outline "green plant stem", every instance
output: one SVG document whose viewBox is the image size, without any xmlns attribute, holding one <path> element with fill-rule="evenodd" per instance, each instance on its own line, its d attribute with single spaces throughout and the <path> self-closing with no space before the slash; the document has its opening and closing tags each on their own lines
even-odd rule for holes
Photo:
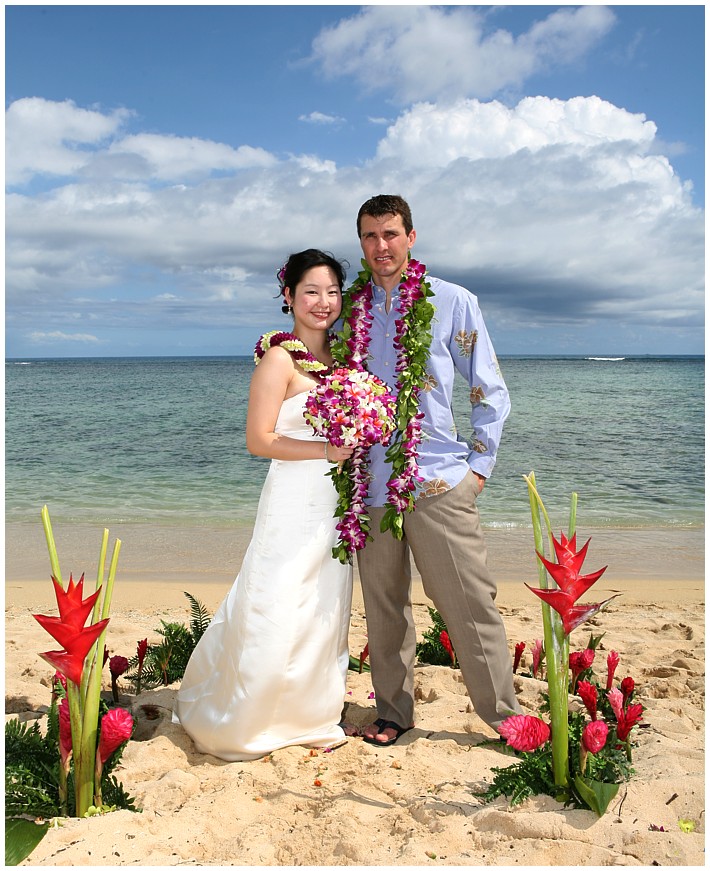
<svg viewBox="0 0 710 871">
<path fill-rule="evenodd" d="M 564 802 L 569 794 L 569 738 L 568 715 L 568 680 L 569 642 L 565 635 L 560 616 L 547 603 L 542 602 L 543 627 L 546 656 L 551 725 L 551 740 L 554 783 L 559 788 L 558 799 Z M 524 477 L 528 485 L 535 547 L 538 552 L 544 554 L 541 514 L 544 518 L 550 540 L 552 535 L 550 520 L 537 489 L 534 471 Z M 548 589 L 546 570 L 538 558 L 537 563 L 541 589 Z"/>
<path fill-rule="evenodd" d="M 52 574 L 59 584 L 63 586 L 61 572 L 49 514 L 47 506 L 45 504 L 41 511 L 41 518 L 43 525 L 48 548 Z"/>
<path fill-rule="evenodd" d="M 77 764 L 75 752 L 75 790 L 77 797 L 77 816 L 83 817 L 93 801 L 94 791 L 94 781 L 100 697 L 106 631 L 105 628 L 97 640 L 94 655 L 89 665 L 89 674 L 84 702 L 82 736 L 82 744 L 80 749 L 82 782 L 77 778 Z M 113 588 L 121 545 L 121 541 L 117 539 L 115 543 L 108 578 L 104 592 L 101 614 L 101 619 L 106 619 L 109 614 Z"/>
</svg>

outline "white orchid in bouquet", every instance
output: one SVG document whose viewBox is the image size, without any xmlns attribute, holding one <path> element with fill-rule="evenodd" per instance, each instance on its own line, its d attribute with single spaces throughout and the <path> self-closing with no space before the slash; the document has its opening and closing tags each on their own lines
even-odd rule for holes
<svg viewBox="0 0 710 871">
<path fill-rule="evenodd" d="M 505 769 L 494 769 L 494 782 L 484 794 L 487 799 L 506 794 L 514 804 L 535 793 L 550 794 L 564 803 L 591 809 L 601 816 L 617 793 L 619 784 L 633 773 L 631 766 L 632 731 L 642 718 L 643 706 L 632 701 L 635 686 L 632 677 L 626 677 L 618 688 L 612 685 L 620 657 L 614 650 L 608 654 L 606 684 L 603 688 L 594 678 L 592 667 L 601 637 L 590 636 L 586 649 L 570 653 L 570 634 L 602 609 L 615 596 L 598 603 L 579 603 L 579 599 L 602 575 L 606 567 L 584 576 L 581 572 L 590 541 L 577 551 L 576 530 L 577 494 L 572 495 L 568 533 L 555 538 L 546 510 L 536 487 L 535 475 L 526 476 L 530 499 L 535 546 L 539 564 L 539 588 L 527 586 L 542 602 L 544 641 L 543 646 L 548 690 L 541 713 L 549 715 L 549 723 L 542 717 L 515 714 L 504 721 L 498 730 L 506 742 L 520 757 L 521 761 Z M 533 647 L 534 674 L 539 671 L 542 658 L 539 641 Z M 550 558 L 545 556 L 542 526 L 543 518 L 548 532 Z M 570 711 L 570 694 L 582 702 Z M 524 646 L 516 645 L 516 668 Z M 548 574 L 555 586 L 548 585 Z"/>
</svg>

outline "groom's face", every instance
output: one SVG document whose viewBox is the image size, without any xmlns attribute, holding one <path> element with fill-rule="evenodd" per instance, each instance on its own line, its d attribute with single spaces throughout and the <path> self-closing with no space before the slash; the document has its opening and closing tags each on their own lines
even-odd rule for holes
<svg viewBox="0 0 710 871">
<path fill-rule="evenodd" d="M 407 263 L 409 251 L 415 241 L 416 233 L 414 229 L 407 235 L 401 215 L 387 215 L 379 217 L 362 215 L 360 227 L 360 241 L 364 257 L 372 273 L 373 282 L 389 291 L 399 284 L 401 274 Z"/>
</svg>

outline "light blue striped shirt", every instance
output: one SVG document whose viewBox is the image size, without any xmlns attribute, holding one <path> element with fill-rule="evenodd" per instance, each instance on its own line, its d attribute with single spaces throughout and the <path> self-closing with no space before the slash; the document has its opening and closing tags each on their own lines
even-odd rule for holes
<svg viewBox="0 0 710 871">
<path fill-rule="evenodd" d="M 464 288 L 427 275 L 434 296 L 429 299 L 435 308 L 427 379 L 420 396 L 420 410 L 425 414 L 422 423 L 423 440 L 418 449 L 420 474 L 423 478 L 418 495 L 431 496 L 455 487 L 470 469 L 487 478 L 492 474 L 504 422 L 510 411 L 509 395 L 475 295 Z M 393 289 L 390 313 L 385 310 L 386 292 L 375 285 L 373 292 L 373 319 L 367 368 L 393 388 L 395 384 L 397 355 L 393 342 L 396 333 L 395 322 L 399 317 L 399 288 Z M 468 441 L 457 433 L 452 410 L 452 394 L 456 370 L 467 380 L 470 390 L 472 432 Z M 385 447 L 377 445 L 370 450 L 370 470 L 372 477 L 368 502 L 375 506 L 385 506 L 387 499 L 387 485 L 392 467 L 385 459 Z"/>
</svg>

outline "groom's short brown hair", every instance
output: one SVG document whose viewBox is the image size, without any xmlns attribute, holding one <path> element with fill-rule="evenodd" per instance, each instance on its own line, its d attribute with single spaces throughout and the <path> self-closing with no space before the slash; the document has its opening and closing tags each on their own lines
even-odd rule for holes
<svg viewBox="0 0 710 871">
<path fill-rule="evenodd" d="M 379 218 L 389 215 L 401 215 L 406 235 L 412 232 L 413 222 L 410 208 L 407 202 L 399 195 L 378 195 L 371 198 L 360 207 L 357 217 L 357 228 L 358 238 L 360 238 L 361 220 L 363 215 Z"/>
</svg>

